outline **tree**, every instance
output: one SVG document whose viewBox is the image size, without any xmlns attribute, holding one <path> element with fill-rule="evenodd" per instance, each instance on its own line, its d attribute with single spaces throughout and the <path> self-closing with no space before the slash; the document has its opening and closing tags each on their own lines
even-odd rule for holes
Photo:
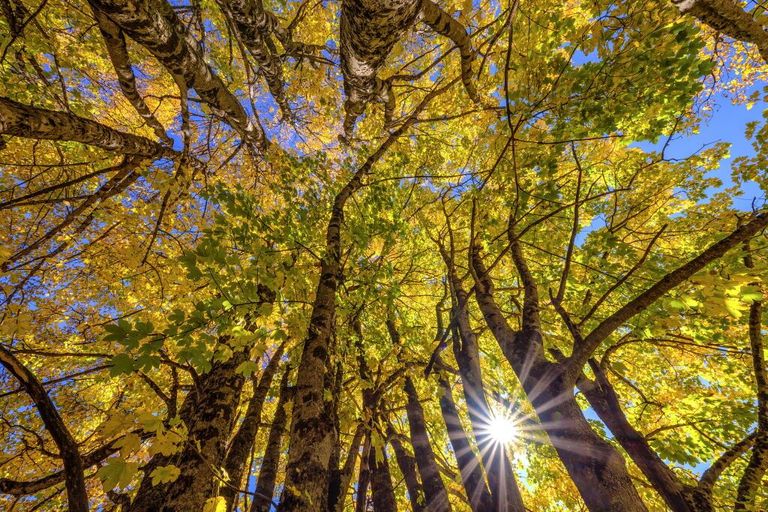
<svg viewBox="0 0 768 512">
<path fill-rule="evenodd" d="M 230 511 L 659 510 L 759 510 L 768 505 L 768 389 L 763 338 L 768 211 L 760 198 L 744 211 L 733 201 L 750 181 L 765 190 L 766 125 L 747 125 L 754 152 L 733 161 L 733 183 L 723 191 L 713 173 L 728 156 L 728 143 L 716 143 L 682 159 L 670 157 L 670 146 L 703 127 L 718 102 L 757 103 L 767 47 L 762 10 L 727 1 L 482 3 L 408 0 L 319 2 L 100 0 L 81 2 L 2 0 L 0 59 L 0 389 L 0 508 L 12 510 Z"/>
</svg>

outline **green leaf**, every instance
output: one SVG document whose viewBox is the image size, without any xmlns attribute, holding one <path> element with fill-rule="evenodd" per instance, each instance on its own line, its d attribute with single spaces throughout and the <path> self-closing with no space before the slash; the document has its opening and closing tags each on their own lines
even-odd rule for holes
<svg viewBox="0 0 768 512">
<path fill-rule="evenodd" d="M 160 466 L 154 469 L 150 475 L 152 480 L 152 485 L 157 485 L 163 483 L 170 483 L 175 481 L 179 477 L 180 473 L 180 469 L 172 464 L 167 466 Z"/>
<path fill-rule="evenodd" d="M 105 465 L 100 468 L 97 472 L 97 476 L 101 479 L 104 492 L 107 492 L 117 487 L 123 488 L 129 485 L 133 477 L 138 472 L 138 463 L 132 462 L 127 462 L 123 459 L 119 457 L 113 457 L 107 461 Z"/>
<path fill-rule="evenodd" d="M 133 358 L 129 355 L 125 353 L 121 353 L 114 356 L 111 362 L 112 366 L 110 369 L 110 374 L 114 377 L 118 375 L 130 373 L 135 370 L 135 363 Z"/>
</svg>

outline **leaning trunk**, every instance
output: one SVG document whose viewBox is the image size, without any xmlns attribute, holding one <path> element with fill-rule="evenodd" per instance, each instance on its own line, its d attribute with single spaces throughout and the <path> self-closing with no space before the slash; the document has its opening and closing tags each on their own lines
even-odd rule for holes
<svg viewBox="0 0 768 512">
<path fill-rule="evenodd" d="M 425 423 L 423 410 L 418 398 L 416 390 L 411 379 L 407 378 L 405 384 L 405 389 L 408 399 L 407 408 L 406 408 L 414 451 L 417 463 L 422 480 L 428 509 L 435 510 L 451 510 L 446 489 L 442 481 L 432 448 L 428 436 Z"/>
<path fill-rule="evenodd" d="M 448 432 L 449 437 L 460 472 L 462 482 L 470 504 L 474 512 L 481 512 L 494 509 L 494 501 L 484 479 L 479 460 L 473 451 L 466 433 L 461 423 L 449 384 L 444 378 L 440 376 L 440 386 L 441 390 L 440 403 L 442 413 Z"/>
<path fill-rule="evenodd" d="M 413 512 L 422 512 L 424 505 L 423 489 L 418 479 L 415 458 L 406 451 L 398 435 L 394 432 L 390 432 L 390 443 L 393 448 L 398 466 L 403 476 L 406 487 Z"/>
</svg>

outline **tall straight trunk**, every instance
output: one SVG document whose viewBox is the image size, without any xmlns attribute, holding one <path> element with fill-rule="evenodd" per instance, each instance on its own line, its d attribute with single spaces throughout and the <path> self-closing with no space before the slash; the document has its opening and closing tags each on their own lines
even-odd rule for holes
<svg viewBox="0 0 768 512">
<path fill-rule="evenodd" d="M 345 462 L 338 475 L 338 483 L 330 487 L 329 492 L 329 510 L 333 512 L 342 512 L 349 485 L 351 481 L 357 459 L 359 455 L 360 447 L 365 432 L 365 428 L 363 424 L 359 423 L 356 428 L 347 455 Z"/>
<path fill-rule="evenodd" d="M 296 379 L 296 393 L 291 421 L 290 444 L 286 473 L 285 487 L 279 510 L 285 512 L 310 509 L 324 511 L 328 505 L 329 477 L 329 462 L 338 436 L 333 419 L 332 408 L 326 401 L 325 392 L 332 391 L 332 379 L 328 378 L 330 363 L 333 320 L 336 312 L 336 293 L 342 269 L 341 260 L 342 245 L 341 230 L 344 219 L 344 208 L 350 197 L 364 186 L 363 179 L 371 173 L 374 165 L 397 139 L 409 128 L 432 99 L 448 89 L 454 82 L 449 83 L 428 93 L 407 118 L 363 163 L 335 197 L 326 230 L 325 251 L 320 267 L 320 275 L 313 303 L 307 335 L 303 348 Z"/>
<path fill-rule="evenodd" d="M 374 445 L 371 449 L 369 455 L 369 463 L 374 512 L 396 512 L 397 508 L 392 481 L 384 444 L 379 452 Z"/>
<path fill-rule="evenodd" d="M 291 391 L 289 385 L 290 368 L 286 367 L 282 378 L 279 397 L 269 434 L 264 455 L 256 484 L 255 495 L 249 512 L 267 512 L 271 511 L 280 457 L 282 440 L 286 424 L 286 409 L 290 396 Z"/>
<path fill-rule="evenodd" d="M 440 398 L 440 404 L 443 417 L 460 472 L 462 483 L 473 511 L 482 512 L 495 509 L 496 505 L 485 481 L 480 462 L 472 449 L 467 435 L 461 423 L 449 383 L 441 376 L 439 380 L 441 393 Z"/>
<path fill-rule="evenodd" d="M 423 489 L 418 479 L 415 458 L 406 451 L 402 443 L 398 434 L 390 429 L 389 440 L 395 454 L 396 461 L 403 476 L 406 487 L 413 512 L 422 512 L 424 509 L 424 496 Z"/>
<path fill-rule="evenodd" d="M 283 343 L 275 351 L 254 388 L 253 394 L 250 399 L 240 427 L 230 441 L 228 450 L 223 467 L 230 479 L 232 485 L 236 488 L 240 488 L 246 469 L 248 458 L 253 449 L 261 420 L 263 405 L 279 366 L 285 344 Z M 223 486 L 220 494 L 227 501 L 227 510 L 232 511 L 236 490 L 229 486 Z"/>
<path fill-rule="evenodd" d="M 367 508 L 367 496 L 370 479 L 370 453 L 372 450 L 370 432 L 367 432 L 366 435 L 359 469 L 359 473 L 356 492 L 355 507 L 355 512 L 365 512 Z"/>
<path fill-rule="evenodd" d="M 199 385 L 185 397 L 179 415 L 188 427 L 188 439 L 181 451 L 170 456 L 159 454 L 154 456 L 145 467 L 145 474 L 135 498 L 130 507 L 129 512 L 166 512 L 202 510 L 206 500 L 215 495 L 216 481 L 213 469 L 219 467 L 224 460 L 227 443 L 245 378 L 234 370 L 247 359 L 247 351 L 236 351 L 228 361 L 214 363 L 212 369 L 201 377 Z M 174 464 L 181 471 L 178 479 L 170 483 L 152 484 L 151 473 L 156 467 Z"/>
<path fill-rule="evenodd" d="M 337 436 L 336 442 L 333 447 L 329 461 L 329 480 L 327 497 L 328 511 L 333 510 L 340 491 L 342 467 L 340 467 L 341 455 L 341 437 Z M 344 374 L 342 362 L 338 360 L 334 376 L 333 395 L 336 398 L 333 403 L 332 417 L 335 431 L 340 432 L 340 422 L 339 411 L 340 401 L 338 398 L 342 395 L 343 377 Z"/>
<path fill-rule="evenodd" d="M 734 508 L 737 511 L 753 509 L 756 495 L 768 468 L 768 375 L 762 338 L 763 326 L 762 328 L 763 300 L 754 300 L 751 304 L 748 325 L 748 329 L 755 382 L 755 388 L 757 400 L 757 429 L 750 459 L 738 485 L 736 502 Z M 754 267 L 754 262 L 748 239 L 744 244 L 745 253 L 744 264 L 751 271 Z M 753 286 L 760 286 L 760 282 L 753 282 Z"/>
<path fill-rule="evenodd" d="M 616 449 L 593 430 L 575 399 L 573 383 L 566 373 L 566 365 L 548 362 L 544 357 L 541 330 L 538 315 L 538 297 L 536 288 L 518 245 L 512 236 L 512 257 L 524 282 L 523 329 L 516 332 L 507 323 L 493 296 L 492 284 L 476 249 L 472 250 L 471 258 L 476 284 L 476 298 L 485 320 L 518 378 L 559 456 L 577 487 L 590 512 L 610 512 L 620 510 L 626 512 L 643 512 L 647 510 L 632 482 L 622 456 Z"/>
<path fill-rule="evenodd" d="M 410 378 L 406 378 L 405 385 L 405 391 L 408 398 L 406 409 L 414 452 L 421 477 L 425 494 L 426 506 L 427 510 L 451 510 L 446 489 L 441 478 L 432 447 L 430 443 L 425 423 L 423 410 L 414 385 Z"/>
</svg>

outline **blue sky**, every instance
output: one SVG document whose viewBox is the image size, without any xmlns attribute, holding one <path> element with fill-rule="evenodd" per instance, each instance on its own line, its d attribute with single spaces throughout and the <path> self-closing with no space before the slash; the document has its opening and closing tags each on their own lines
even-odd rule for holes
<svg viewBox="0 0 768 512">
<path fill-rule="evenodd" d="M 722 189 L 732 186 L 731 167 L 733 160 L 738 157 L 752 155 L 754 151 L 750 141 L 745 138 L 746 123 L 763 120 L 763 112 L 768 108 L 768 104 L 761 100 L 750 109 L 745 105 L 734 105 L 730 99 L 721 93 L 713 98 L 714 107 L 711 117 L 703 122 L 699 134 L 678 137 L 672 141 L 667 150 L 668 158 L 684 158 L 698 151 L 704 146 L 709 146 L 718 142 L 727 142 L 731 144 L 729 158 L 723 160 L 719 169 L 711 172 L 709 176 L 718 177 L 723 183 Z M 754 199 L 757 207 L 765 203 L 765 194 L 755 182 L 749 182 L 741 186 L 742 195 L 733 199 L 735 209 L 750 210 Z M 634 145 L 647 150 L 657 150 L 664 144 L 663 140 L 655 144 L 649 143 L 639 143 Z"/>
</svg>

